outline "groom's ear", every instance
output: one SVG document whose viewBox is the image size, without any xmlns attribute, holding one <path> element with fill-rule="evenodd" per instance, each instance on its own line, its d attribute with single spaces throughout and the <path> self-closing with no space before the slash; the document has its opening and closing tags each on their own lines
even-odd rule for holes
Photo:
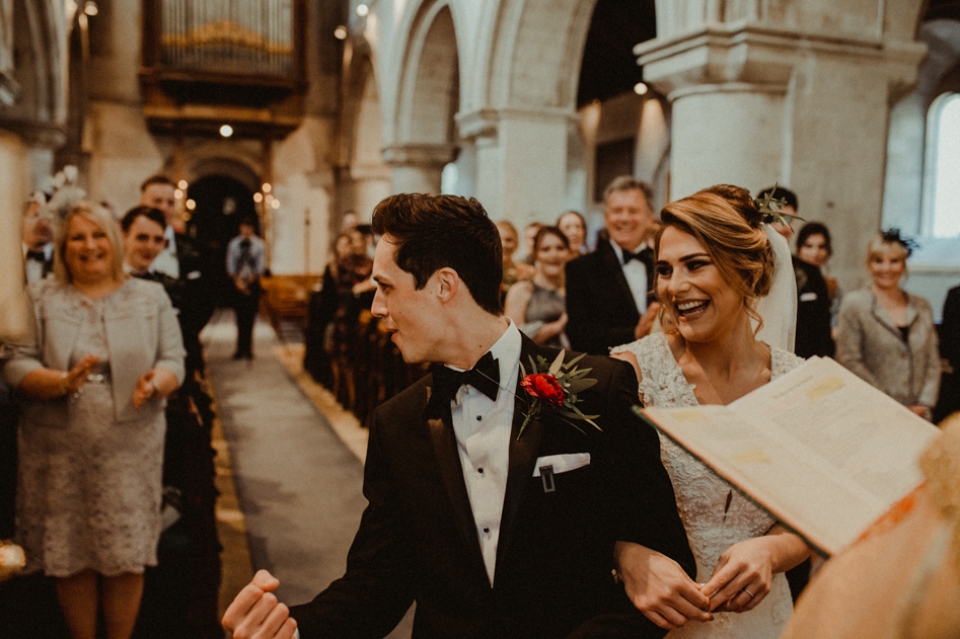
<svg viewBox="0 0 960 639">
<path fill-rule="evenodd" d="M 434 277 L 436 281 L 436 294 L 439 300 L 444 302 L 449 301 L 455 298 L 461 285 L 461 280 L 457 272 L 453 269 L 449 267 L 443 267 L 434 273 Z"/>
</svg>

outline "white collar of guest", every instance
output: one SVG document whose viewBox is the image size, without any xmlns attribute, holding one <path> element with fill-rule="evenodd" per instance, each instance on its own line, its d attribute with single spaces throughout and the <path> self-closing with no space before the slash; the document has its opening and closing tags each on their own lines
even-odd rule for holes
<svg viewBox="0 0 960 639">
<path fill-rule="evenodd" d="M 624 249 L 618 245 L 615 241 L 611 240 L 608 242 L 613 249 L 618 259 L 619 263 L 623 266 L 623 255 Z M 644 249 L 649 247 L 648 241 L 643 241 L 632 253 L 636 253 Z"/>
</svg>

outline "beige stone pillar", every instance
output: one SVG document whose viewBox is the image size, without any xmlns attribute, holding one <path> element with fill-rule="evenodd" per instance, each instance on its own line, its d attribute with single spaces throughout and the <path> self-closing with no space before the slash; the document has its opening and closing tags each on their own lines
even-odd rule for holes
<svg viewBox="0 0 960 639">
<path fill-rule="evenodd" d="M 439 194 L 441 189 L 441 177 L 444 166 L 456 158 L 456 146 L 448 144 L 407 144 L 392 146 L 384 149 L 383 159 L 392 168 L 391 183 L 392 193 L 416 193 Z"/>
<path fill-rule="evenodd" d="M 505 109 L 483 111 L 457 115 L 461 138 L 476 140 L 476 195 L 493 219 L 507 218 L 520 227 L 531 221 L 552 222 L 565 208 L 567 188 L 567 149 L 569 128 L 576 120 L 575 114 L 562 110 L 535 110 Z"/>
<path fill-rule="evenodd" d="M 26 171 L 28 151 L 19 137 L 0 128 L 0 271 L 5 275 L 0 280 L 0 340 L 21 335 L 27 329 L 27 314 L 26 301 L 23 295 L 23 263 L 21 243 L 21 212 L 30 178 Z"/>
<path fill-rule="evenodd" d="M 826 21 L 833 14 L 849 29 L 833 32 L 822 25 L 796 20 L 797 28 L 787 29 L 750 17 L 730 22 L 711 21 L 698 24 L 658 15 L 674 32 L 635 47 L 646 80 L 666 95 L 672 104 L 671 195 L 675 200 L 714 183 L 725 182 L 741 185 L 754 191 L 777 182 L 798 192 L 802 217 L 824 221 L 833 230 L 835 255 L 831 268 L 847 287 L 856 283 L 862 270 L 864 236 L 875 231 L 880 222 L 889 103 L 914 81 L 925 46 L 877 31 L 875 21 L 861 34 L 844 13 L 853 0 L 838 0 L 829 8 L 820 6 L 818 17 Z M 882 16 L 884 2 L 858 3 L 858 14 L 869 4 Z M 668 3 L 658 3 L 658 10 L 673 11 Z"/>
</svg>

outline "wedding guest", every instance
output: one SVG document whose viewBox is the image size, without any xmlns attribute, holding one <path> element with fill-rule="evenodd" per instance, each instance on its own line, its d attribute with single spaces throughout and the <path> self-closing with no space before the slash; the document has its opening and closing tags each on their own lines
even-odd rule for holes
<svg viewBox="0 0 960 639">
<path fill-rule="evenodd" d="M 501 240 L 503 270 L 502 295 L 506 295 L 511 287 L 517 282 L 531 278 L 536 270 L 531 265 L 524 263 L 515 263 L 513 257 L 519 245 L 518 233 L 514 225 L 506 220 L 501 220 L 495 223 Z"/>
<path fill-rule="evenodd" d="M 940 380 L 940 365 L 937 338 L 931 306 L 924 298 L 907 293 L 899 286 L 907 271 L 906 261 L 912 250 L 912 242 L 901 237 L 897 229 L 877 234 L 867 245 L 867 267 L 872 280 L 871 286 L 845 294 L 840 308 L 836 357 L 840 363 L 866 381 L 895 399 L 915 413 L 929 420 L 937 400 Z"/>
<path fill-rule="evenodd" d="M 611 181 L 604 193 L 606 234 L 598 239 L 595 251 L 568 262 L 566 269 L 568 322 L 567 333 L 574 349 L 600 355 L 607 355 L 610 347 L 646 336 L 654 326 L 659 307 L 653 296 L 653 252 L 646 240 L 647 232 L 655 222 L 651 204 L 654 192 L 648 184 L 630 176 L 621 176 Z"/>
<path fill-rule="evenodd" d="M 568 239 L 557 227 L 543 226 L 538 233 L 535 242 L 535 273 L 532 279 L 520 282 L 511 287 L 506 296 L 504 315 L 509 318 L 529 337 L 536 343 L 556 348 L 569 348 L 569 343 L 564 332 L 567 322 L 565 305 L 564 268 L 571 255 Z"/>
<path fill-rule="evenodd" d="M 532 266 L 535 258 L 535 254 L 534 243 L 536 236 L 543 224 L 539 222 L 531 222 L 524 227 L 524 243 L 526 252 L 522 262 L 527 265 Z"/>
<path fill-rule="evenodd" d="M 578 212 L 573 210 L 569 210 L 560 215 L 556 223 L 556 227 L 560 229 L 567 238 L 575 257 L 589 252 L 586 243 L 586 222 L 582 215 Z"/>
<path fill-rule="evenodd" d="M 940 353 L 943 372 L 938 402 L 934 411 L 934 422 L 938 423 L 949 415 L 956 411 L 960 411 L 960 285 L 949 290 L 943 308 L 942 320 L 939 333 L 940 341 Z"/>
<path fill-rule="evenodd" d="M 802 260 L 798 255 L 793 255 L 792 263 L 796 281 L 797 295 L 797 307 L 796 332 L 794 352 L 801 357 L 805 358 L 813 356 L 833 356 L 835 348 L 831 333 L 830 299 L 826 282 L 819 267 Z M 760 192 L 759 197 L 770 195 L 783 203 L 782 212 L 790 216 L 797 216 L 799 209 L 798 197 L 794 192 L 782 187 L 771 187 Z M 786 218 L 782 221 L 771 224 L 789 243 L 794 236 L 793 219 Z"/>
<path fill-rule="evenodd" d="M 177 311 L 187 355 L 186 362 L 186 386 L 191 387 L 196 374 L 202 377 L 204 369 L 203 350 L 198 336 L 211 317 L 214 309 L 214 296 L 211 288 L 207 258 L 196 241 L 187 234 L 185 224 L 177 209 L 176 186 L 172 180 L 164 175 L 158 174 L 146 179 L 141 185 L 140 205 L 155 208 L 163 212 L 166 222 L 164 233 L 166 244 L 151 266 L 150 271 L 170 277 L 177 284 L 167 281 L 165 285 Z"/>
<path fill-rule="evenodd" d="M 826 225 L 819 222 L 809 222 L 804 225 L 796 235 L 797 257 L 804 262 L 819 269 L 825 281 L 830 302 L 831 326 L 835 327 L 842 295 L 836 278 L 827 276 L 824 272 L 826 265 L 833 253 L 831 235 Z"/>
<path fill-rule="evenodd" d="M 46 200 L 46 196 L 42 192 L 38 192 L 24 204 L 22 224 L 22 240 L 25 277 L 28 284 L 43 278 L 52 273 L 53 257 L 53 230 L 50 220 L 41 214 L 42 207 Z"/>
<path fill-rule="evenodd" d="M 230 241 L 227 248 L 226 269 L 234 283 L 234 305 L 238 334 L 234 359 L 253 359 L 252 336 L 261 291 L 260 278 L 266 269 L 265 254 L 265 243 L 255 234 L 256 224 L 254 218 L 244 218 L 239 224 L 239 234 Z"/>
<path fill-rule="evenodd" d="M 159 209 L 145 206 L 138 206 L 131 209 L 121 218 L 120 225 L 125 249 L 124 256 L 124 269 L 133 276 L 160 281 L 160 276 L 150 270 L 157 256 L 166 247 L 166 239 L 164 235 L 165 217 Z M 169 289 L 168 294 L 173 299 Z"/>
<path fill-rule="evenodd" d="M 272 593 L 280 583 L 265 571 L 260 571 L 227 608 L 223 623 L 236 639 L 290 637 L 298 627 L 301 637 L 386 637 L 415 601 L 415 635 L 421 639 L 472 638 L 510 639 L 582 637 L 659 637 L 663 633 L 635 610 L 611 577 L 611 561 L 616 540 L 646 545 L 691 571 L 692 560 L 667 477 L 658 458 L 658 439 L 652 430 L 638 428 L 630 409 L 636 398 L 631 368 L 608 358 L 586 357 L 574 364 L 588 369 L 593 386 L 576 393 L 583 413 L 596 415 L 598 430 L 584 423 L 581 433 L 561 414 L 543 405 L 539 418 L 525 421 L 523 413 L 534 410 L 520 378 L 520 362 L 557 360 L 558 351 L 533 344 L 502 314 L 499 298 L 502 258 L 498 231 L 476 199 L 401 193 L 381 201 L 374 211 L 373 225 L 382 238 L 375 254 L 374 275 L 379 287 L 372 307 L 407 362 L 434 362 L 433 372 L 375 410 L 371 424 L 363 492 L 369 501 L 348 558 L 346 573 L 308 604 L 287 609 Z"/>
<path fill-rule="evenodd" d="M 29 285 L 35 330 L 22 341 L 12 344 L 13 356 L 3 369 L 6 380 L 24 400 L 20 426 L 19 452 L 18 539 L 27 551 L 27 571 L 41 570 L 57 579 L 57 596 L 73 638 L 95 637 L 99 608 L 111 639 L 131 637 L 142 595 L 144 567 L 156 565 L 160 518 L 165 398 L 182 382 L 184 353 L 180 333 L 170 300 L 160 285 L 126 277 L 123 271 L 123 246 L 116 222 L 100 209 L 82 203 L 68 211 L 55 245 L 54 276 Z"/>
<path fill-rule="evenodd" d="M 747 190 L 729 185 L 718 185 L 667 205 L 661 212 L 662 228 L 656 240 L 656 292 L 677 330 L 653 334 L 613 350 L 613 356 L 632 364 L 639 380 L 639 397 L 646 406 L 668 407 L 728 404 L 802 364 L 800 357 L 757 340 L 750 320 L 759 318 L 755 309 L 758 298 L 770 294 L 776 264 L 773 249 L 761 224 L 762 216 Z M 646 575 L 633 573 L 659 559 L 651 550 L 635 547 L 619 555 L 619 568 L 631 598 L 641 606 L 656 592 L 665 593 L 653 619 L 660 627 L 675 630 L 667 637 L 760 639 L 778 636 L 792 610 L 792 599 L 784 572 L 805 560 L 810 552 L 800 537 L 786 530 L 681 447 L 661 435 L 661 458 L 671 477 L 680 513 L 698 564 L 695 580 L 667 562 L 656 572 L 658 583 L 654 588 Z M 713 612 L 713 619 L 704 624 L 703 610 Z"/>
</svg>

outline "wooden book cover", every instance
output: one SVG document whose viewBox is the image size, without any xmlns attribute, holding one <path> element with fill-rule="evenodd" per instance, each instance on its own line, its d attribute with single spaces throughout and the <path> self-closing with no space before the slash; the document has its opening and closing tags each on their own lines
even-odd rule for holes
<svg viewBox="0 0 960 639">
<path fill-rule="evenodd" d="M 917 460 L 940 430 L 830 359 L 812 358 L 798 368 L 726 406 L 713 405 L 683 408 L 636 408 L 637 414 L 699 459 L 823 554 L 833 555 L 847 547 L 912 494 L 923 483 Z"/>
</svg>

